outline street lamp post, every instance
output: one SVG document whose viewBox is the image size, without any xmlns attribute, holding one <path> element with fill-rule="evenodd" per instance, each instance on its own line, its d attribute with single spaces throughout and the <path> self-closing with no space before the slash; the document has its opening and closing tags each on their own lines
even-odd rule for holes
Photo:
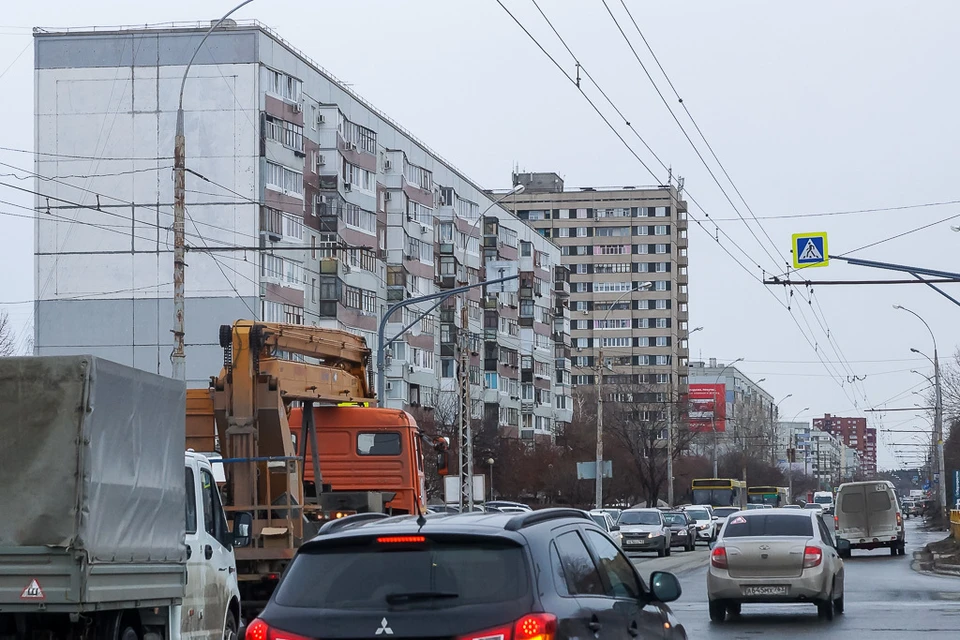
<svg viewBox="0 0 960 640">
<path fill-rule="evenodd" d="M 945 466 L 943 446 L 943 433 L 942 416 L 943 412 L 941 380 L 937 344 L 935 336 L 929 324 L 917 313 L 900 305 L 894 305 L 895 309 L 906 311 L 920 320 L 925 326 L 930 334 L 934 349 L 932 363 L 934 367 L 935 391 L 936 398 L 934 420 L 934 435 L 936 446 L 935 452 L 939 478 L 937 489 L 941 512 L 941 518 L 945 517 L 947 512 Z M 927 356 L 918 350 L 912 348 L 911 351 L 923 355 L 929 360 Z"/>
<path fill-rule="evenodd" d="M 174 236 L 173 277 L 174 289 L 173 293 L 174 311 L 174 348 L 171 354 L 172 376 L 175 380 L 186 381 L 185 329 L 185 145 L 183 99 L 186 80 L 192 64 L 208 36 L 231 15 L 253 0 L 245 0 L 228 12 L 207 31 L 197 46 L 184 71 L 180 88 L 176 124 L 174 158 L 174 213 L 173 228 Z"/>
<path fill-rule="evenodd" d="M 493 484 L 493 469 L 495 461 L 492 457 L 485 460 L 488 466 L 489 472 L 489 500 L 492 502 L 494 499 Z"/>
<path fill-rule="evenodd" d="M 604 365 L 603 360 L 603 343 L 601 338 L 597 350 L 597 361 L 595 365 L 595 390 L 597 402 L 597 428 L 596 456 L 595 507 L 600 510 L 603 506 L 602 491 L 603 449 L 603 396 L 601 388 L 601 382 Z M 643 282 L 635 289 L 630 289 L 619 296 L 611 305 L 601 320 L 605 321 L 623 298 L 635 292 L 646 290 L 653 286 L 651 282 Z"/>
<path fill-rule="evenodd" d="M 712 417 L 713 447 L 713 478 L 718 477 L 718 438 L 716 420 L 717 407 L 716 396 L 714 396 L 714 405 Z M 744 360 L 745 358 L 741 357 L 724 366 L 717 375 L 714 385 L 718 385 L 719 381 L 725 370 Z M 722 400 L 725 408 L 726 402 L 726 392 Z"/>
</svg>

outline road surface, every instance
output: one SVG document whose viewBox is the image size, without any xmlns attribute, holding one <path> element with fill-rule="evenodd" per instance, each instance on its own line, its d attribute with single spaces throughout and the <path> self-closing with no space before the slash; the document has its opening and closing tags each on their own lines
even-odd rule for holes
<svg viewBox="0 0 960 640">
<path fill-rule="evenodd" d="M 926 543 L 945 538 L 946 532 L 923 532 L 917 520 L 907 520 L 907 553 L 903 556 L 891 556 L 889 550 L 853 551 L 853 557 L 845 561 L 845 613 L 831 622 L 820 622 L 815 606 L 807 604 L 770 605 L 743 605 L 742 614 L 718 625 L 709 621 L 706 587 L 706 573 L 709 554 L 706 545 L 698 545 L 695 552 L 674 550 L 669 558 L 658 558 L 647 555 L 632 558 L 643 576 L 647 577 L 654 569 L 674 572 L 680 580 L 683 590 L 681 598 L 670 605 L 686 629 L 690 638 L 721 638 L 725 639 L 762 638 L 820 638 L 858 640 L 915 639 L 960 637 L 960 577 L 949 577 L 919 573 L 911 568 L 913 552 L 921 550 Z"/>
</svg>

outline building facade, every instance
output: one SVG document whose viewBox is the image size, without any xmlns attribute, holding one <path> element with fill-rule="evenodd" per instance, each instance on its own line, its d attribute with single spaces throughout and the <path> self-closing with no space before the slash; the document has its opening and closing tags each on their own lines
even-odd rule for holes
<svg viewBox="0 0 960 640">
<path fill-rule="evenodd" d="M 808 442 L 810 450 L 810 475 L 818 481 L 818 490 L 829 490 L 839 485 L 842 481 L 842 470 L 844 462 L 844 446 L 840 440 L 828 432 L 822 431 L 815 428 L 810 431 Z"/>
<path fill-rule="evenodd" d="M 479 186 L 272 31 L 257 23 L 230 23 L 210 34 L 191 67 L 183 96 L 186 149 L 186 332 L 188 385 L 201 386 L 223 366 L 217 328 L 241 318 L 343 329 L 362 336 L 376 349 L 378 320 L 393 303 L 485 280 L 487 261 L 509 261 L 521 267 L 521 286 L 501 294 L 478 287 L 431 310 L 433 302 L 416 303 L 393 316 L 386 328 L 389 338 L 412 325 L 389 351 L 385 406 L 432 409 L 454 403 L 461 350 L 467 350 L 473 418 L 494 421 L 506 435 L 547 438 L 571 418 L 568 315 L 564 288 L 555 296 L 554 279 L 567 282 L 558 247 L 501 206 Z M 185 67 L 210 23 L 190 27 L 38 32 L 35 39 L 37 211 L 36 242 L 35 350 L 37 354 L 90 353 L 169 376 L 173 318 L 172 160 L 178 95 Z"/>
<path fill-rule="evenodd" d="M 794 472 L 802 472 L 804 468 L 806 450 L 800 446 L 804 438 L 804 434 L 808 434 L 810 429 L 810 423 L 798 421 L 780 421 L 777 426 L 775 455 L 777 466 L 784 467 L 791 465 Z M 794 450 L 791 456 L 790 449 Z"/>
<path fill-rule="evenodd" d="M 512 184 L 524 186 L 524 192 L 506 199 L 504 205 L 544 237 L 557 244 L 570 282 L 555 281 L 556 292 L 569 292 L 569 331 L 571 338 L 571 381 L 573 386 L 593 391 L 599 371 L 603 371 L 602 384 L 639 390 L 655 403 L 685 396 L 688 383 L 688 226 L 686 205 L 674 187 L 566 189 L 563 180 L 556 173 L 515 173 Z"/>
<path fill-rule="evenodd" d="M 829 432 L 841 441 L 844 445 L 857 450 L 860 454 L 862 473 L 868 478 L 875 477 L 877 471 L 876 456 L 876 429 L 867 427 L 866 418 L 860 417 L 841 417 L 824 414 L 824 418 L 816 418 L 813 422 L 814 428 Z"/>
<path fill-rule="evenodd" d="M 772 396 L 734 365 L 725 365 L 712 358 L 708 362 L 696 361 L 689 364 L 689 382 L 690 386 L 705 385 L 723 385 L 726 403 L 724 432 L 718 434 L 718 455 L 740 448 L 746 448 L 771 464 L 775 464 L 777 459 L 777 438 L 778 412 Z"/>
</svg>

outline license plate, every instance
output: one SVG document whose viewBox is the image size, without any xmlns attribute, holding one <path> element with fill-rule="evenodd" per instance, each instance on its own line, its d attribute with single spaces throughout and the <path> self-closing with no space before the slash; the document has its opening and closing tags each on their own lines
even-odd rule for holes
<svg viewBox="0 0 960 640">
<path fill-rule="evenodd" d="M 625 544 L 638 545 L 646 544 L 647 540 L 627 539 L 625 540 Z"/>
<path fill-rule="evenodd" d="M 742 588 L 745 596 L 784 596 L 788 594 L 788 587 L 784 585 L 782 586 L 751 586 Z"/>
</svg>

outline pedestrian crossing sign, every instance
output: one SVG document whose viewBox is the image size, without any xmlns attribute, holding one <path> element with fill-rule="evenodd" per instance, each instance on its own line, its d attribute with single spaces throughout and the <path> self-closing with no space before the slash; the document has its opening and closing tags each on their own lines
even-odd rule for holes
<svg viewBox="0 0 960 640">
<path fill-rule="evenodd" d="M 827 241 L 827 234 L 823 232 L 814 232 L 810 233 L 800 233 L 792 235 L 793 266 L 797 269 L 811 267 L 823 267 L 828 266 L 829 261 Z"/>
</svg>

